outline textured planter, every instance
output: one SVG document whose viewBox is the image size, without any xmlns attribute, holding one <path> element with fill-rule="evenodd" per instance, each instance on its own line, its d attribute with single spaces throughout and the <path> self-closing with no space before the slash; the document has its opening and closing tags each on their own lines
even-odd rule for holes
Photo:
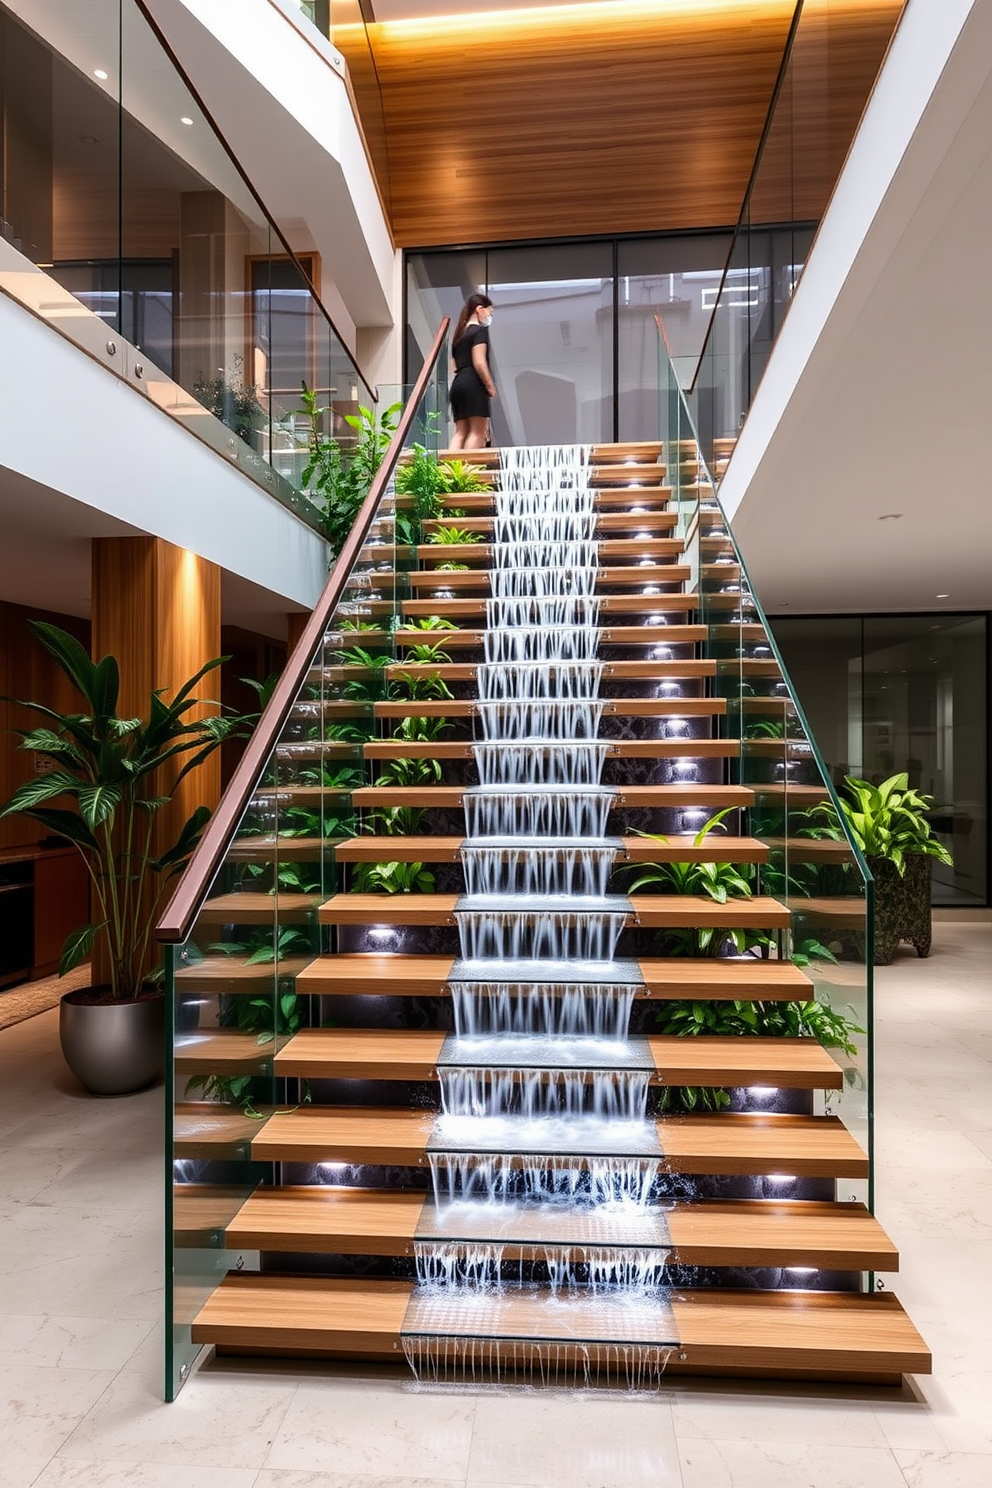
<svg viewBox="0 0 992 1488">
<path fill-rule="evenodd" d="M 85 1001 L 93 995 L 90 988 L 68 993 L 61 999 L 59 1032 L 63 1055 L 72 1073 L 95 1095 L 121 1095 L 145 1088 L 158 1076 L 164 1065 L 165 996 L 161 991 L 134 1001 L 100 1004 Z"/>
<path fill-rule="evenodd" d="M 888 858 L 868 857 L 867 862 L 875 880 L 874 962 L 877 966 L 891 964 L 900 939 L 910 941 L 920 957 L 929 956 L 932 930 L 931 889 L 931 861 L 926 855 L 910 855 L 905 860 L 905 875 L 901 876 Z"/>
</svg>

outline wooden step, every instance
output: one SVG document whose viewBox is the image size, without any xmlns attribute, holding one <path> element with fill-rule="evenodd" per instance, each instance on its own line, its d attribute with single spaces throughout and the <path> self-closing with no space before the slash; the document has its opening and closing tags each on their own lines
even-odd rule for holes
<svg viewBox="0 0 992 1488">
<path fill-rule="evenodd" d="M 929 1373 L 932 1361 L 926 1345 L 892 1293 L 690 1291 L 673 1293 L 671 1317 L 676 1344 L 665 1366 L 666 1374 L 726 1374 L 896 1385 L 905 1373 Z M 209 1298 L 192 1324 L 192 1342 L 216 1345 L 220 1351 L 387 1360 L 402 1357 L 404 1323 L 413 1289 L 412 1282 L 231 1272 Z M 529 1340 L 536 1333 L 547 1339 L 549 1311 L 541 1295 L 521 1293 L 515 1319 L 501 1328 L 502 1335 L 519 1339 L 517 1358 L 525 1361 Z M 595 1363 L 596 1346 L 602 1339 L 601 1327 L 587 1340 L 575 1332 L 568 1309 L 561 1308 L 562 1344 L 576 1345 L 576 1369 L 583 1359 Z M 472 1357 L 479 1358 L 478 1343 L 466 1332 L 466 1345 L 472 1340 Z M 656 1341 L 662 1347 L 673 1344 L 667 1332 Z"/>
<path fill-rule="evenodd" d="M 650 596 L 633 594 L 601 596 L 599 613 L 604 616 L 657 613 L 661 615 L 692 612 L 698 608 L 698 595 L 671 591 Z M 455 619 L 485 619 L 487 611 L 485 598 L 454 598 L 447 599 L 431 598 L 402 600 L 401 614 L 413 617 L 432 616 Z M 707 596 L 707 604 L 712 608 L 720 607 L 735 608 L 741 596 L 713 596 Z"/>
<path fill-rule="evenodd" d="M 177 1203 L 181 1202 L 180 1233 L 221 1229 L 228 1250 L 412 1256 L 415 1237 L 430 1232 L 423 1220 L 433 1212 L 432 1200 L 421 1191 L 373 1190 L 335 1186 L 260 1188 L 242 1203 L 240 1190 L 187 1184 L 176 1188 Z M 875 1218 L 859 1203 L 757 1200 L 675 1204 L 665 1215 L 671 1243 L 669 1263 L 681 1265 L 770 1267 L 780 1266 L 853 1271 L 898 1269 L 898 1252 Z M 531 1259 L 553 1244 L 565 1253 L 581 1255 L 590 1244 L 569 1242 L 567 1217 L 542 1220 L 539 1214 L 525 1218 L 527 1241 L 508 1241 L 505 1259 Z M 494 1205 L 502 1239 L 506 1235 L 505 1220 Z"/>
<path fill-rule="evenodd" d="M 840 1089 L 843 1073 L 833 1059 L 815 1040 L 753 1037 L 680 1037 L 648 1035 L 646 1043 L 655 1067 L 650 1082 L 656 1085 L 730 1087 L 757 1085 L 794 1089 Z M 392 1030 L 334 1028 L 303 1029 L 282 1045 L 275 1056 L 275 1074 L 301 1078 L 436 1081 L 447 1034 L 442 1031 L 416 1029 Z"/>
<path fill-rule="evenodd" d="M 602 534 L 634 532 L 648 532 L 653 540 L 658 532 L 671 531 L 678 525 L 678 513 L 661 506 L 642 510 L 601 510 L 597 515 L 595 535 L 591 540 L 603 542 Z M 432 519 L 422 523 L 422 532 L 426 535 L 455 527 L 463 531 L 488 537 L 492 534 L 496 521 L 495 512 L 491 514 L 474 514 L 463 517 Z M 431 540 L 418 548 L 418 556 L 430 558 L 437 544 Z M 670 551 L 681 551 L 681 540 Z M 495 505 L 491 498 L 485 497 L 490 506 Z M 601 496 L 596 504 L 603 505 Z"/>
<path fill-rule="evenodd" d="M 280 959 L 277 966 L 274 962 L 251 963 L 234 955 L 207 955 L 200 962 L 179 965 L 175 977 L 177 990 L 185 994 L 200 992 L 255 995 L 274 988 L 277 975 L 280 985 L 287 985 L 307 966 L 312 958 L 305 956 L 293 956 Z"/>
<path fill-rule="evenodd" d="M 611 809 L 662 809 L 744 807 L 753 804 L 755 792 L 749 787 L 701 784 L 633 785 L 617 787 Z M 360 787 L 349 793 L 355 807 L 383 807 L 406 806 L 429 808 L 457 808 L 462 806 L 466 787 L 441 785 L 408 787 Z M 287 791 L 279 793 L 289 798 Z M 304 792 L 310 788 L 297 788 Z M 645 700 L 634 699 L 638 704 Z M 416 704 L 413 712 L 422 705 Z"/>
<path fill-rule="evenodd" d="M 217 1160 L 235 1159 L 246 1160 L 250 1154 L 250 1144 L 273 1108 L 261 1108 L 255 1116 L 246 1115 L 240 1109 L 213 1102 L 180 1102 L 175 1106 L 173 1145 L 176 1159 Z"/>
<path fill-rule="evenodd" d="M 685 544 L 680 540 L 645 535 L 637 538 L 604 538 L 599 540 L 597 556 L 604 568 L 608 566 L 607 560 L 630 561 L 651 558 L 657 563 L 681 555 Z M 437 570 L 430 566 L 445 562 L 470 562 L 476 567 L 485 566 L 491 569 L 495 546 L 487 542 L 440 543 L 431 542 L 417 546 L 414 556 L 433 573 Z"/>
<path fill-rule="evenodd" d="M 655 1123 L 663 1156 L 659 1160 L 664 1172 L 737 1176 L 787 1175 L 791 1177 L 866 1178 L 869 1161 L 860 1146 L 837 1118 L 824 1116 L 760 1115 L 727 1113 L 658 1118 Z M 391 1107 L 312 1107 L 272 1114 L 250 1142 L 253 1160 L 311 1163 L 336 1162 L 424 1167 L 429 1144 L 434 1151 L 456 1150 L 471 1153 L 471 1148 L 442 1146 L 435 1135 L 435 1113 Z M 519 1139 L 522 1151 L 543 1152 L 532 1125 Z M 627 1137 L 618 1136 L 618 1155 L 622 1155 Z M 507 1136 L 507 1157 L 518 1156 Z"/>
<path fill-rule="evenodd" d="M 693 836 L 672 834 L 665 843 L 646 837 L 624 837 L 617 852 L 616 865 L 639 862 L 706 862 L 763 863 L 768 861 L 769 851 L 765 844 L 754 839 L 713 833 L 697 846 Z M 368 835 L 348 839 L 335 846 L 335 861 L 342 863 L 360 863 L 390 861 L 413 862 L 460 862 L 461 836 L 379 836 Z"/>
<path fill-rule="evenodd" d="M 433 1212 L 432 1200 L 422 1192 L 403 1190 L 372 1190 L 334 1186 L 259 1188 L 243 1203 L 240 1189 L 201 1185 L 179 1185 L 176 1189 L 179 1234 L 221 1230 L 228 1250 L 412 1256 L 415 1237 L 431 1231 L 423 1220 Z M 670 1238 L 670 1265 L 785 1267 L 856 1271 L 898 1269 L 898 1251 L 875 1218 L 861 1204 L 800 1201 L 736 1201 L 675 1204 L 665 1215 Z M 504 1252 L 506 1259 L 532 1259 L 550 1244 L 580 1257 L 590 1242 L 569 1242 L 567 1217 L 554 1216 L 555 1223 L 532 1214 L 525 1219 L 527 1240 L 509 1241 Z M 499 1235 L 507 1235 L 504 1216 Z"/>
<path fill-rule="evenodd" d="M 275 895 L 241 891 L 217 895 L 204 903 L 197 915 L 196 925 L 213 924 L 264 925 L 299 925 L 309 923 L 323 896 L 317 895 L 281 893 Z"/>
<path fill-rule="evenodd" d="M 708 697 L 667 697 L 663 698 L 608 698 L 602 700 L 603 717 L 660 717 L 679 718 L 724 716 L 727 711 L 727 699 Z M 469 718 L 478 716 L 478 706 L 474 699 L 450 699 L 446 700 L 397 700 L 381 701 L 371 705 L 374 718 L 433 717 Z M 339 716 L 337 703 L 326 703 L 321 706 L 332 717 Z M 695 740 L 685 739 L 685 751 L 690 754 Z"/>
<path fill-rule="evenodd" d="M 632 507 L 636 507 L 634 514 L 640 516 L 666 510 L 674 494 L 671 486 L 652 484 L 633 487 L 625 486 L 607 486 L 596 488 L 594 496 L 594 507 L 605 516 L 617 512 L 627 514 Z M 468 525 L 470 520 L 480 514 L 493 514 L 495 505 L 495 484 L 489 491 L 452 493 L 441 496 L 441 510 L 446 514 L 439 519 L 441 525 Z M 415 503 L 412 496 L 402 495 L 396 498 L 396 510 L 402 512 L 414 510 Z M 388 519 L 384 519 L 383 525 L 388 531 Z"/>
<path fill-rule="evenodd" d="M 706 625 L 674 625 L 662 626 L 605 626 L 602 632 L 601 645 L 624 647 L 689 645 L 705 643 L 709 634 Z M 393 634 L 398 647 L 417 645 L 437 645 L 443 652 L 455 649 L 483 649 L 485 630 L 476 628 L 430 631 L 400 627 Z M 343 648 L 353 639 L 354 643 L 367 648 L 371 642 L 384 647 L 393 637 L 386 631 L 346 633 L 341 638 Z"/>
<path fill-rule="evenodd" d="M 605 759 L 677 759 L 691 763 L 703 759 L 726 759 L 740 757 L 740 743 L 736 740 L 714 739 L 683 741 L 676 739 L 659 740 L 609 740 L 605 752 Z M 392 739 L 370 741 L 361 747 L 365 760 L 411 759 L 474 760 L 473 743 L 466 741 L 409 741 Z M 567 747 L 569 741 L 562 741 L 562 747 Z"/>
<path fill-rule="evenodd" d="M 706 895 L 658 894 L 635 896 L 630 899 L 629 925 L 660 929 L 725 927 L 730 928 L 785 929 L 791 924 L 790 910 L 777 899 L 763 896 L 732 898 L 721 904 Z M 327 900 L 317 912 L 321 924 L 362 925 L 382 923 L 384 919 L 397 926 L 456 925 L 456 911 L 461 896 L 456 894 L 400 893 L 386 895 L 375 893 L 338 893 Z"/>
<path fill-rule="evenodd" d="M 648 680 L 671 679 L 685 681 L 712 677 L 717 674 L 718 663 L 712 660 L 688 658 L 680 660 L 630 660 L 602 662 L 602 677 L 607 680 L 639 679 Z M 432 661 L 423 662 L 404 661 L 389 664 L 382 669 L 386 678 L 391 681 L 412 677 L 439 677 L 447 681 L 475 682 L 478 668 L 476 663 Z M 369 677 L 373 669 L 363 664 L 324 665 L 319 671 L 328 683 L 337 684 Z M 571 666 L 569 662 L 543 664 L 552 676 Z M 505 664 L 508 668 L 527 664 L 509 662 Z"/>
<path fill-rule="evenodd" d="M 175 1043 L 174 1069 L 177 1075 L 236 1075 L 262 1071 L 262 1066 L 269 1066 L 282 1041 L 274 1039 L 262 1045 L 255 1034 L 241 1033 L 232 1029 L 212 1029 L 206 1031 L 177 1035 Z"/>
<path fill-rule="evenodd" d="M 655 959 L 641 957 L 636 963 L 643 981 L 635 990 L 635 998 L 671 1001 L 687 999 L 724 1000 L 809 1001 L 813 996 L 813 986 L 808 976 L 791 962 L 753 958 L 681 958 Z M 449 981 L 457 959 L 453 956 L 411 956 L 398 954 L 352 953 L 317 957 L 296 977 L 296 989 L 299 994 L 356 995 L 450 996 Z"/>
<path fill-rule="evenodd" d="M 660 562 L 642 566 L 634 563 L 618 566 L 604 566 L 597 569 L 596 582 L 597 592 L 603 589 L 619 587 L 635 588 L 643 595 L 647 586 L 679 585 L 689 581 L 692 576 L 689 565 L 672 562 Z M 432 570 L 411 571 L 405 576 L 412 589 L 457 590 L 483 589 L 488 593 L 490 589 L 490 570 L 481 568 L 448 571 Z"/>
</svg>

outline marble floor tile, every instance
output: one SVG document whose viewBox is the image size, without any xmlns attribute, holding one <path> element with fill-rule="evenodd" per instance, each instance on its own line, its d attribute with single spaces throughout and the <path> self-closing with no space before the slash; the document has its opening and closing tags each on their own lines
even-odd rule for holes
<svg viewBox="0 0 992 1488">
<path fill-rule="evenodd" d="M 852 1447 L 840 1441 L 830 1444 L 772 1443 L 748 1440 L 679 1441 L 683 1488 L 906 1488 L 906 1481 L 892 1452 L 888 1448 Z"/>
<path fill-rule="evenodd" d="M 902 1470 L 908 1488 L 987 1488 L 992 1479 L 992 1455 L 979 1453 L 896 1450 L 894 1455 Z"/>
<path fill-rule="evenodd" d="M 730 1389 L 712 1392 L 694 1391 L 678 1397 L 673 1406 L 674 1428 L 680 1444 L 690 1440 L 739 1439 L 775 1443 L 829 1444 L 839 1440 L 850 1446 L 885 1448 L 888 1444 L 870 1402 L 858 1403 L 828 1398 L 812 1398 L 808 1395 L 748 1393 L 744 1399 Z"/>
<path fill-rule="evenodd" d="M 114 1372 L 52 1366 L 13 1364 L 4 1361 L 0 1367 L 0 1456 L 8 1466 L 19 1457 L 35 1459 L 41 1454 L 54 1455 L 73 1430 L 114 1381 Z"/>
<path fill-rule="evenodd" d="M 252 1488 L 464 1488 L 465 1479 L 463 1474 L 452 1478 L 395 1477 L 371 1476 L 365 1473 L 284 1469 L 263 1469 L 255 1478 Z"/>
<path fill-rule="evenodd" d="M 581 1400 L 569 1394 L 494 1394 L 479 1397 L 468 1474 L 469 1488 L 504 1488 L 505 1484 L 533 1485 L 537 1488 L 681 1488 L 672 1409 L 666 1398 L 627 1399 L 621 1395 L 589 1395 Z"/>
<path fill-rule="evenodd" d="M 30 1488 L 253 1488 L 257 1477 L 254 1468 L 224 1468 L 188 1465 L 102 1461 L 78 1462 L 59 1457 L 52 1460 Z"/>
<path fill-rule="evenodd" d="M 279 1428 L 263 1466 L 307 1471 L 326 1470 L 384 1478 L 405 1476 L 435 1479 L 440 1482 L 463 1480 L 468 1461 L 477 1401 L 470 1395 L 422 1391 L 399 1379 L 384 1380 L 372 1386 L 360 1379 L 336 1378 L 302 1380 Z"/>
<path fill-rule="evenodd" d="M 0 1315 L 0 1357 L 9 1365 L 25 1364 L 118 1371 L 122 1369 L 154 1326 L 152 1322 L 134 1319 L 116 1320 L 99 1317 L 75 1317 L 29 1314 Z"/>
</svg>

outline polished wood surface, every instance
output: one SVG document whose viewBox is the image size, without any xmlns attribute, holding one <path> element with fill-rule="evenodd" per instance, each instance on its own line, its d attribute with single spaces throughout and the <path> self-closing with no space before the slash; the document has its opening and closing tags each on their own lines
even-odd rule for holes
<svg viewBox="0 0 992 1488">
<path fill-rule="evenodd" d="M 447 1036 L 443 1031 L 418 1029 L 372 1030 L 336 1028 L 301 1029 L 276 1055 L 275 1070 L 277 1074 L 307 1078 L 407 1080 L 428 1080 L 436 1077 L 438 1059 Z"/>
<path fill-rule="evenodd" d="M 813 984 L 802 970 L 789 961 L 762 960 L 748 957 L 740 959 L 704 958 L 700 959 L 674 958 L 668 960 L 641 958 L 639 964 L 649 995 L 669 1000 L 676 1000 L 688 997 L 710 1000 L 749 998 L 772 1000 L 809 1000 L 813 994 Z"/>
<path fill-rule="evenodd" d="M 288 1251 L 317 1251 L 348 1254 L 410 1255 L 426 1199 L 425 1193 L 406 1190 L 369 1190 L 340 1187 L 291 1187 L 260 1189 L 246 1201 L 226 1228 L 227 1247 Z"/>
<path fill-rule="evenodd" d="M 755 791 L 748 787 L 699 783 L 694 784 L 626 785 L 615 790 L 614 809 L 672 809 L 700 807 L 745 807 L 753 804 Z M 412 806 L 419 807 L 461 807 L 466 787 L 440 785 L 416 787 L 375 786 L 359 788 L 350 793 L 355 806 L 370 807 Z M 672 714 L 671 700 L 615 699 L 604 711 L 627 716 L 663 716 Z M 377 704 L 376 709 L 400 707 L 406 712 L 384 716 L 423 716 L 424 704 L 419 703 Z M 681 706 L 688 701 L 701 701 L 708 705 L 705 711 L 719 712 L 715 700 L 678 700 L 680 714 L 692 711 Z"/>
<path fill-rule="evenodd" d="M 235 956 L 207 955 L 202 961 L 180 966 L 176 973 L 176 988 L 179 993 L 240 993 L 258 995 L 274 988 L 277 976 L 281 982 L 295 976 L 309 965 L 310 958 L 297 956 L 281 958 L 278 963 L 266 962 L 252 964 Z"/>
<path fill-rule="evenodd" d="M 283 1352 L 315 1350 L 352 1356 L 366 1354 L 381 1355 L 399 1347 L 403 1321 L 413 1287 L 411 1282 L 237 1274 L 229 1274 L 202 1308 L 193 1325 L 192 1342 Z"/>
<path fill-rule="evenodd" d="M 704 1114 L 666 1118 L 657 1123 L 666 1167 L 672 1172 L 732 1175 L 762 1175 L 781 1173 L 802 1177 L 867 1178 L 869 1159 L 837 1117 L 739 1114 L 726 1112 L 715 1115 Z"/>
<path fill-rule="evenodd" d="M 447 982 L 454 964 L 454 956 L 410 956 L 356 953 L 319 958 L 297 977 L 297 992 L 331 995 L 386 995 L 439 996 L 447 993 Z"/>
<path fill-rule="evenodd" d="M 291 1112 L 275 1112 L 251 1143 L 253 1159 L 260 1160 L 313 1162 L 337 1161 L 422 1167 L 435 1120 L 433 1112 L 398 1108 L 356 1107 L 304 1108 Z"/>
<path fill-rule="evenodd" d="M 757 1266 L 777 1265 L 831 1269 L 895 1271 L 898 1267 L 898 1251 L 878 1222 L 860 1203 L 797 1201 L 710 1201 L 703 1204 L 676 1204 L 667 1217 L 673 1252 L 670 1260 L 678 1264 Z"/>
<path fill-rule="evenodd" d="M 257 1116 L 247 1116 L 239 1108 L 204 1102 L 180 1102 L 174 1109 L 174 1154 L 176 1158 L 211 1159 L 242 1157 L 247 1156 L 251 1140 L 256 1136 L 268 1115 L 268 1109 L 262 1108 Z"/>
<path fill-rule="evenodd" d="M 663 841 L 647 837 L 625 837 L 617 854 L 617 864 L 641 862 L 693 862 L 730 861 L 736 863 L 762 863 L 768 861 L 769 851 L 766 845 L 754 839 L 732 836 L 710 836 L 698 846 L 691 836 L 673 834 Z M 459 836 L 411 836 L 382 838 L 370 835 L 348 839 L 334 849 L 336 861 L 344 863 L 396 861 L 409 862 L 458 862 L 463 838 Z"/>
</svg>

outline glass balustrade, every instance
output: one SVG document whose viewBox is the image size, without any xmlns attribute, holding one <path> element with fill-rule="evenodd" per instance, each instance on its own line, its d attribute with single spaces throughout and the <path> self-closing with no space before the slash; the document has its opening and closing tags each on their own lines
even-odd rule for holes
<svg viewBox="0 0 992 1488">
<path fill-rule="evenodd" d="M 668 471 L 698 602 L 698 618 L 708 629 L 707 654 L 716 659 L 715 695 L 725 700 L 724 733 L 739 749 L 735 780 L 754 792 L 746 830 L 767 848 L 766 860 L 753 868 L 752 892 L 779 899 L 791 910 L 792 928 L 773 940 L 739 945 L 738 954 L 791 958 L 809 979 L 811 1008 L 795 1003 L 758 1008 L 763 1033 L 811 1033 L 825 1043 L 842 1069 L 842 1083 L 817 1109 L 835 1113 L 871 1158 L 872 1150 L 872 879 L 864 859 L 843 826 L 843 816 L 827 766 L 812 735 L 726 517 L 677 373 L 659 336 L 661 420 Z M 873 1203 L 870 1179 L 841 1183 L 836 1197 Z M 780 1198 L 789 1198 L 788 1175 L 782 1175 Z"/>
<path fill-rule="evenodd" d="M 0 291 L 13 297 L 234 463 L 312 526 L 323 529 L 325 500 L 304 477 L 316 445 L 333 439 L 347 465 L 361 436 L 348 420 L 377 402 L 319 300 L 321 265 L 316 253 L 293 254 L 135 0 L 91 0 L 83 7 L 61 0 L 5 0 L 0 5 L 0 201 Z"/>
<path fill-rule="evenodd" d="M 334 572 L 317 611 L 324 619 L 313 651 L 301 660 L 297 681 L 250 794 L 184 938 L 165 947 L 172 1034 L 168 1067 L 167 1243 L 169 1250 L 167 1396 L 174 1398 L 199 1352 L 191 1330 L 199 1309 L 229 1270 L 259 1268 L 252 1236 L 232 1224 L 249 1193 L 274 1181 L 274 1164 L 255 1157 L 256 1139 L 274 1112 L 298 1108 L 311 1100 L 307 1079 L 280 1075 L 280 1048 L 298 1030 L 334 1023 L 333 987 L 306 973 L 318 955 L 349 948 L 348 930 L 320 924 L 318 908 L 340 885 L 339 843 L 356 836 L 361 791 L 373 782 L 370 743 L 403 731 L 403 699 L 411 686 L 402 669 L 399 631 L 419 527 L 416 495 L 397 494 L 392 473 L 340 584 Z M 448 372 L 443 352 L 388 454 L 379 481 L 396 461 L 401 442 L 436 454 L 441 445 Z M 405 831 L 402 810 L 365 814 L 375 830 L 386 833 Z M 367 930 L 368 949 L 387 949 L 391 929 Z"/>
</svg>

